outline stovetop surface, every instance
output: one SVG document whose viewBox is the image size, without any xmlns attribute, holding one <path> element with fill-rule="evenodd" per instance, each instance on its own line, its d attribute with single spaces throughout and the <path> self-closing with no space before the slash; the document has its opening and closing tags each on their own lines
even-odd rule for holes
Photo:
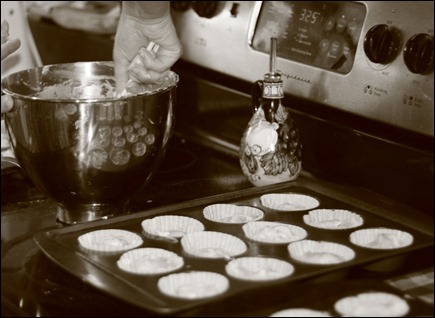
<svg viewBox="0 0 435 318">
<path fill-rule="evenodd" d="M 31 185 L 15 167 L 2 171 L 2 316 L 143 316 L 149 314 L 116 298 L 101 292 L 60 268 L 40 251 L 33 238 L 34 233 L 62 227 L 56 221 L 57 206 Z M 253 187 L 241 171 L 237 150 L 237 143 L 250 115 L 249 98 L 231 95 L 227 103 L 244 106 L 227 112 L 189 112 L 187 105 L 192 100 L 183 97 L 191 91 L 181 85 L 178 109 L 175 132 L 169 143 L 166 155 L 159 170 L 144 189 L 131 200 L 132 213 L 157 208 Z M 305 156 L 303 177 L 321 183 L 322 172 L 328 171 L 328 187 L 338 187 L 340 191 L 361 192 L 368 201 L 376 200 L 391 207 L 391 218 L 398 218 L 403 207 L 395 201 L 359 187 L 361 174 L 365 184 L 371 186 L 376 190 L 378 186 L 399 196 L 412 197 L 422 204 L 424 212 L 433 211 L 433 200 L 426 198 L 426 192 L 433 188 L 433 179 L 423 171 L 433 162 L 433 157 L 403 148 L 371 138 L 368 143 L 360 133 L 354 131 L 350 134 L 343 128 L 329 130 L 324 127 L 325 122 L 319 121 L 300 113 L 295 113 L 295 119 L 304 137 Z M 329 280 L 292 285 L 297 292 L 291 296 L 296 301 L 291 303 L 283 296 L 269 299 L 264 303 L 250 304 L 249 298 L 239 298 L 237 303 L 216 304 L 180 315 L 216 315 L 261 316 L 270 312 L 270 308 L 306 304 L 310 295 L 318 300 L 321 293 L 330 295 L 330 290 L 337 282 Z M 353 268 L 344 279 L 339 281 L 345 291 L 355 286 L 366 288 L 370 284 L 388 290 L 384 280 L 433 267 L 433 249 L 424 249 L 409 255 L 409 261 L 395 271 L 374 272 L 361 268 Z M 403 208 L 401 222 L 415 222 L 417 227 L 425 224 L 425 232 L 433 234 L 433 212 L 413 218 L 414 209 Z M 416 182 L 408 183 L 394 173 L 394 168 L 388 167 L 391 162 L 401 168 L 403 162 L 410 164 L 403 173 L 407 180 L 418 181 L 418 188 L 425 190 L 418 194 L 414 189 Z M 424 315 L 433 311 L 433 305 L 428 307 L 423 302 Z M 400 185 L 396 189 L 389 186 L 397 179 Z M 285 291 L 275 290 L 279 295 L 286 295 Z M 308 298 L 300 296 L 301 290 Z M 386 156 L 397 154 L 395 158 Z M 370 170 L 361 170 L 368 166 Z"/>
<path fill-rule="evenodd" d="M 34 240 L 33 234 L 39 231 L 61 230 L 65 227 L 55 222 L 56 206 L 48 201 L 19 211 L 2 213 L 2 316 L 151 316 L 155 315 L 101 291 L 64 270 L 51 260 L 39 249 Z M 310 281 L 293 282 L 289 291 L 288 285 L 274 286 L 269 291 L 277 296 L 270 297 L 259 303 L 250 302 L 251 298 L 259 299 L 259 295 L 254 291 L 224 302 L 214 302 L 210 305 L 180 313 L 180 316 L 201 316 L 208 315 L 245 316 L 250 317 L 267 315 L 274 311 L 288 307 L 308 306 L 322 310 L 330 308 L 335 300 L 348 294 L 370 290 L 375 290 L 403 294 L 412 306 L 414 315 L 433 315 L 433 304 L 423 302 L 415 297 L 408 296 L 412 290 L 405 294 L 403 282 L 398 290 L 385 282 L 386 280 L 411 274 L 433 266 L 433 248 L 429 247 L 408 254 L 399 267 L 380 265 L 390 267 L 387 271 L 380 270 L 377 264 L 375 271 L 368 267 L 353 267 L 343 274 L 339 271 Z M 431 284 L 425 287 L 430 295 Z M 3 236 L 9 236 L 4 242 Z"/>
<path fill-rule="evenodd" d="M 31 185 L 15 166 L 2 170 L 2 315 L 32 316 L 37 315 L 49 316 L 66 315 L 131 315 L 144 313 L 120 302 L 100 293 L 66 273 L 42 254 L 33 239 L 33 235 L 40 230 L 63 227 L 55 220 L 59 207 Z M 252 187 L 241 171 L 238 165 L 238 158 L 217 152 L 186 140 L 182 135 L 175 133 L 168 145 L 167 152 L 159 170 L 144 189 L 131 200 L 131 213 L 199 198 Z M 123 308 L 115 311 L 114 308 Z"/>
<path fill-rule="evenodd" d="M 2 171 L 2 316 L 143 316 L 149 314 L 116 298 L 101 292 L 60 268 L 40 251 L 33 238 L 36 231 L 56 229 L 62 226 L 56 223 L 57 206 L 31 185 L 15 167 Z M 144 189 L 131 200 L 132 213 L 157 208 L 253 187 L 241 171 L 237 151 L 237 144 L 245 122 L 249 117 L 249 106 L 239 111 L 231 110 L 232 117 L 225 113 L 189 113 L 189 108 L 178 114 L 175 132 L 169 143 L 166 155 L 159 170 Z M 367 200 L 373 200 L 374 193 L 350 185 L 357 183 L 352 177 L 353 173 L 361 174 L 361 163 L 376 161 L 379 165 L 366 172 L 366 176 L 377 176 L 365 181 L 379 183 L 384 175 L 390 176 L 390 172 L 382 169 L 393 159 L 381 157 L 380 153 L 395 153 L 388 151 L 395 148 L 377 148 L 377 152 L 364 150 L 375 147 L 377 140 L 364 144 L 359 135 L 348 137 L 342 130 L 320 131 L 323 127 L 313 125 L 310 117 L 298 114 L 295 118 L 305 139 L 305 167 L 332 170 L 334 178 L 328 182 L 342 190 L 362 191 Z M 249 299 L 239 298 L 239 303 L 217 304 L 181 314 L 186 315 L 212 315 L 216 314 L 242 316 L 263 316 L 273 308 L 281 308 L 284 303 L 288 306 L 306 304 L 310 296 L 319 299 L 320 295 L 330 294 L 330 289 L 337 282 L 327 281 L 294 284 L 296 293 L 291 296 L 296 301 L 290 303 L 284 296 L 268 299 L 266 303 L 249 305 Z M 353 268 L 340 283 L 344 290 L 351 290 L 353 286 L 359 286 L 363 289 L 370 285 L 389 290 L 384 280 L 433 267 L 433 251 L 424 249 L 409 255 L 411 260 L 395 271 L 374 272 L 361 268 Z M 405 156 L 398 156 L 397 160 L 409 162 L 413 165 L 426 167 L 431 159 L 424 154 L 423 160 L 411 161 L 420 156 L 405 149 Z M 388 198 L 375 194 L 381 204 L 391 204 L 392 211 L 391 218 L 398 217 L 401 208 Z M 428 187 L 433 189 L 433 180 L 418 173 L 412 177 L 407 173 L 407 179 L 420 179 L 421 187 L 429 181 Z M 306 169 L 301 176 L 320 183 L 320 179 L 312 174 L 316 169 Z M 423 315 L 433 311 L 433 306 L 422 303 Z M 433 234 L 433 215 L 432 221 L 427 222 L 425 232 Z M 237 101 L 246 107 L 249 99 L 238 96 Z M 429 212 L 433 199 L 423 203 Z M 404 208 L 407 223 L 412 210 Z M 186 100 L 181 100 L 178 109 L 186 107 Z M 181 98 L 190 92 L 181 87 Z M 410 219 L 422 225 L 423 219 Z M 285 291 L 274 290 L 281 295 L 286 295 Z M 322 142 L 316 138 L 319 134 L 323 137 Z M 326 155 L 333 147 L 335 153 Z M 342 156 L 344 151 L 349 151 L 349 155 Z M 397 189 L 391 189 L 397 196 Z M 351 160 L 358 157 L 357 163 Z M 353 143 L 357 137 L 358 145 Z M 336 142 L 343 148 L 337 148 Z M 405 193 L 408 197 L 414 193 Z M 424 197 L 425 191 L 419 195 Z M 306 297 L 300 295 L 301 290 Z M 317 304 L 322 307 L 320 300 Z"/>
<path fill-rule="evenodd" d="M 23 177 L 16 168 L 2 172 L 2 316 L 144 316 L 152 314 L 100 291 L 77 278 L 61 268 L 43 254 L 34 241 L 33 236 L 36 232 L 62 228 L 63 225 L 56 223 L 55 217 L 58 207 L 29 185 L 23 187 Z M 252 188 L 240 170 L 237 156 L 226 154 L 187 140 L 182 134 L 176 133 L 169 143 L 168 151 L 160 169 L 145 189 L 132 199 L 132 212 L 185 203 L 191 200 Z M 263 304 L 249 304 L 249 293 L 238 299 L 237 304 L 217 303 L 180 314 L 181 316 L 208 315 L 262 316 L 274 309 L 311 303 L 310 297 L 315 297 L 318 307 L 323 308 L 327 302 L 319 300 L 322 295 L 329 294 L 329 302 L 338 297 L 338 293 L 332 295 L 329 289 L 337 283 L 337 277 L 294 284 L 293 301 L 289 303 L 288 298 L 282 296 L 288 294 L 288 290 L 273 289 L 279 296 L 269 299 Z M 339 278 L 341 292 L 363 290 L 369 286 L 386 291 L 394 291 L 384 280 L 403 274 L 433 266 L 433 252 L 424 249 L 410 254 L 410 259 L 419 259 L 418 263 L 407 260 L 401 268 L 388 272 L 375 272 L 362 268 L 352 268 L 345 277 Z M 422 315 L 433 312 L 433 305 L 422 303 L 418 300 L 411 300 L 417 303 Z M 307 172 L 301 178 L 314 179 Z M 31 201 L 24 202 L 23 198 L 27 198 Z"/>
</svg>

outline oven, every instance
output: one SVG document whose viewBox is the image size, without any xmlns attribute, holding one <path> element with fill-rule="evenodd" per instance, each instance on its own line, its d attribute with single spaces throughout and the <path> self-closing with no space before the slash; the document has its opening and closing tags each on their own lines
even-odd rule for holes
<svg viewBox="0 0 435 318">
<path fill-rule="evenodd" d="M 139 316 L 154 315 L 205 316 L 267 316 L 280 309 L 295 307 L 319 308 L 327 312 L 334 299 L 347 293 L 379 289 L 400 294 L 413 306 L 410 315 L 433 316 L 433 131 L 434 127 L 433 70 L 433 2 L 381 2 L 207 1 L 175 2 L 171 3 L 173 19 L 184 48 L 183 56 L 172 68 L 180 77 L 177 98 L 175 128 L 163 163 L 146 188 L 132 199 L 132 213 L 119 219 L 127 223 L 150 216 L 200 209 L 207 204 L 224 202 L 243 203 L 268 193 L 302 192 L 314 194 L 343 206 L 368 211 L 378 219 L 421 234 L 415 248 L 371 258 L 332 270 L 315 270 L 310 274 L 298 274 L 297 279 L 251 289 L 247 288 L 230 296 L 178 307 L 173 304 L 174 311 L 154 310 L 110 289 L 121 287 L 129 294 L 131 290 L 91 266 L 86 275 L 84 260 L 53 251 L 71 232 L 93 228 L 93 224 L 64 226 L 56 222 L 57 206 L 36 189 L 16 167 L 2 169 L 2 316 Z M 277 64 L 284 82 L 284 104 L 289 109 L 300 134 L 303 147 L 302 173 L 296 181 L 261 187 L 254 187 L 240 169 L 239 150 L 242 135 L 252 115 L 252 84 L 269 71 L 269 36 L 278 37 Z M 111 60 L 112 38 L 63 29 L 47 19 L 29 20 L 30 26 L 44 64 L 72 62 L 79 60 Z M 101 280 L 89 278 L 89 273 L 95 273 Z"/>
</svg>

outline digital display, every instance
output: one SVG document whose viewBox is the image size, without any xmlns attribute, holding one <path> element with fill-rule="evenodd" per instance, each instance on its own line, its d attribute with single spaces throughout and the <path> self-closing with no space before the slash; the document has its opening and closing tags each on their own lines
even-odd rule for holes
<svg viewBox="0 0 435 318">
<path fill-rule="evenodd" d="M 277 55 L 283 58 L 343 74 L 349 73 L 353 67 L 355 54 L 367 10 L 363 4 L 354 2 L 306 1 L 263 1 L 252 41 L 252 48 L 266 53 L 270 53 L 270 37 L 278 37 Z"/>
</svg>

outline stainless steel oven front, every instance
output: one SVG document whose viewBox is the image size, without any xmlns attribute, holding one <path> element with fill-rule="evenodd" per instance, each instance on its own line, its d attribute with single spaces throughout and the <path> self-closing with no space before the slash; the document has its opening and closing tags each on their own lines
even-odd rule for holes
<svg viewBox="0 0 435 318">
<path fill-rule="evenodd" d="M 259 80 L 268 69 L 269 37 L 274 36 L 278 38 L 278 69 L 282 72 L 285 92 L 291 95 L 300 97 L 367 118 L 433 137 L 434 125 L 434 85 L 433 66 L 434 6 L 433 2 L 418 1 L 414 2 L 362 1 L 201 1 L 188 6 L 173 5 L 175 22 L 184 47 L 184 60 L 248 81 Z"/>
</svg>

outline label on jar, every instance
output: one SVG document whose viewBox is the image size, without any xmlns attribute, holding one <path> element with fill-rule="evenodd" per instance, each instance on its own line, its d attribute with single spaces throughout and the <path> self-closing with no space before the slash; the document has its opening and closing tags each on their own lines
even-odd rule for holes
<svg viewBox="0 0 435 318">
<path fill-rule="evenodd" d="M 263 87 L 263 96 L 264 98 L 275 99 L 283 98 L 284 96 L 284 92 L 282 82 L 275 83 L 271 82 L 264 82 Z"/>
</svg>

